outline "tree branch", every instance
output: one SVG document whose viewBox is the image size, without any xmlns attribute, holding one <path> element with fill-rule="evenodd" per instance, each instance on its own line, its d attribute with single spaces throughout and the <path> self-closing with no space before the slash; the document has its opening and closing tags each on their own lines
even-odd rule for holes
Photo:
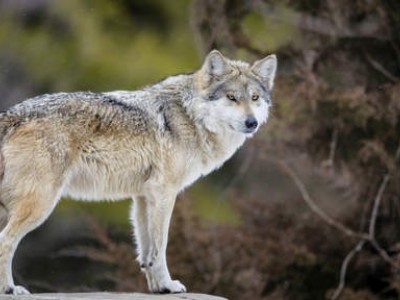
<svg viewBox="0 0 400 300">
<path fill-rule="evenodd" d="M 397 83 L 400 79 L 392 74 L 377 61 L 370 56 L 369 54 L 365 53 L 365 55 L 366 59 L 375 70 L 379 72 L 392 82 Z"/>
<path fill-rule="evenodd" d="M 357 244 L 346 256 L 342 263 L 340 273 L 340 277 L 339 284 L 333 295 L 332 295 L 331 299 L 334 300 L 338 299 L 345 286 L 345 282 L 346 278 L 347 270 L 349 264 L 355 255 L 359 253 L 363 248 L 366 242 L 366 240 L 360 240 Z"/>
<path fill-rule="evenodd" d="M 335 127 L 332 134 L 332 138 L 329 147 L 329 154 L 328 159 L 324 160 L 322 164 L 324 167 L 331 168 L 334 166 L 334 161 L 338 138 L 339 132 L 340 131 L 336 128 Z"/>
<path fill-rule="evenodd" d="M 335 228 L 339 230 L 349 237 L 363 239 L 368 239 L 369 237 L 367 234 L 354 231 L 341 223 L 335 220 L 323 211 L 319 207 L 314 201 L 311 197 L 302 181 L 287 163 L 281 160 L 278 160 L 278 163 L 285 172 L 287 174 L 288 174 L 295 184 L 301 194 L 303 199 L 311 209 L 315 213 L 322 219 L 330 225 Z"/>
<path fill-rule="evenodd" d="M 376 195 L 374 199 L 373 207 L 371 213 L 368 233 L 357 232 L 349 228 L 343 224 L 335 220 L 324 212 L 314 201 L 306 189 L 305 185 L 289 165 L 285 162 L 281 160 L 277 161 L 285 173 L 289 175 L 295 184 L 301 194 L 303 199 L 314 213 L 315 213 L 328 224 L 346 234 L 347 236 L 360 239 L 356 246 L 347 254 L 342 263 L 340 274 L 339 284 L 331 298 L 333 300 L 338 299 L 345 286 L 346 275 L 349 263 L 363 248 L 366 243 L 370 243 L 382 259 L 393 267 L 398 270 L 399 266 L 393 261 L 389 255 L 379 244 L 376 240 L 375 235 L 376 224 L 379 210 L 382 199 L 390 180 L 390 173 L 385 174 L 379 187 Z M 395 155 L 396 164 L 400 158 L 400 143 Z"/>
<path fill-rule="evenodd" d="M 373 208 L 371 214 L 369 228 L 369 236 L 371 240 L 375 240 L 375 229 L 377 217 L 383 194 L 385 190 L 390 179 L 390 175 L 386 173 L 379 188 L 376 196 L 374 202 Z"/>
</svg>

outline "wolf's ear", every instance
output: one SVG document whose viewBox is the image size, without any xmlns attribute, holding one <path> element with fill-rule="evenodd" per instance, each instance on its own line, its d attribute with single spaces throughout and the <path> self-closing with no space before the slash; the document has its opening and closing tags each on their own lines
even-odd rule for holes
<svg viewBox="0 0 400 300">
<path fill-rule="evenodd" d="M 269 55 L 263 59 L 256 61 L 253 65 L 251 69 L 254 74 L 261 78 L 263 82 L 267 85 L 269 89 L 272 89 L 276 72 L 277 66 L 277 59 L 275 55 Z"/>
<path fill-rule="evenodd" d="M 205 73 L 211 77 L 216 77 L 224 75 L 230 72 L 231 69 L 229 64 L 225 57 L 217 50 L 212 50 L 207 56 L 202 67 L 202 69 Z"/>
</svg>

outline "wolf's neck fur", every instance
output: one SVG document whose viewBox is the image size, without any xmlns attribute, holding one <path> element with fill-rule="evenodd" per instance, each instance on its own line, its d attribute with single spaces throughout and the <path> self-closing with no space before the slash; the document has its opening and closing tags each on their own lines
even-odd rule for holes
<svg viewBox="0 0 400 300">
<path fill-rule="evenodd" d="M 172 126 L 176 129 L 179 142 L 187 154 L 188 166 L 191 170 L 197 170 L 193 174 L 189 174 L 184 186 L 188 186 L 200 176 L 204 176 L 216 169 L 222 166 L 223 163 L 231 157 L 244 142 L 246 138 L 245 134 L 234 131 L 224 124 L 208 124 L 204 121 L 209 111 L 207 100 L 203 99 L 201 94 L 201 90 L 196 87 L 195 74 L 191 75 L 180 75 L 169 78 L 149 88 L 158 90 L 160 94 L 169 94 L 173 96 L 169 97 L 162 97 L 171 101 L 170 105 L 177 105 L 182 108 L 180 117 L 176 120 L 176 115 L 170 122 Z M 183 127 L 188 126 L 192 129 L 188 135 Z M 192 165 L 196 165 L 195 169 Z"/>
</svg>

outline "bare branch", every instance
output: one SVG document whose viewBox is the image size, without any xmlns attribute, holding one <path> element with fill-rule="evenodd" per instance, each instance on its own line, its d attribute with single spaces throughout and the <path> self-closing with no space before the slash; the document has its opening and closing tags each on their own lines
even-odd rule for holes
<svg viewBox="0 0 400 300">
<path fill-rule="evenodd" d="M 382 199 L 384 193 L 390 180 L 390 176 L 388 172 L 384 176 L 380 185 L 377 193 L 374 199 L 374 203 L 371 214 L 368 235 L 367 239 L 360 240 L 356 247 L 351 250 L 345 258 L 342 264 L 341 268 L 339 284 L 333 295 L 331 299 L 333 300 L 337 299 L 340 295 L 342 291 L 345 286 L 345 280 L 348 266 L 350 262 L 357 253 L 361 251 L 366 242 L 370 243 L 378 253 L 384 261 L 391 265 L 395 270 L 399 270 L 399 266 L 395 263 L 384 249 L 378 243 L 375 238 L 375 230 L 378 213 L 379 209 Z M 395 160 L 397 164 L 400 158 L 400 143 L 395 154 Z"/>
<path fill-rule="evenodd" d="M 334 164 L 334 159 L 336 151 L 338 138 L 339 131 L 336 127 L 333 131 L 329 149 L 329 158 L 322 163 L 323 166 L 328 168 L 332 168 Z"/>
<path fill-rule="evenodd" d="M 375 240 L 375 230 L 378 213 L 379 209 L 382 199 L 384 193 L 390 180 L 390 174 L 388 173 L 386 174 L 385 174 L 380 185 L 376 196 L 374 200 L 374 203 L 373 208 L 371 213 L 369 229 L 368 234 L 372 244 Z M 400 142 L 399 144 L 394 155 L 395 161 L 395 163 L 398 163 L 400 159 Z M 379 251 L 377 252 L 381 252 L 375 246 L 374 247 Z"/>
<path fill-rule="evenodd" d="M 366 240 L 360 240 L 357 244 L 347 255 L 343 261 L 341 266 L 340 275 L 339 285 L 338 286 L 331 298 L 333 300 L 338 299 L 345 286 L 345 282 L 346 278 L 347 270 L 349 264 L 355 255 L 359 253 L 363 248 L 366 242 Z"/>
<path fill-rule="evenodd" d="M 393 267 L 397 270 L 399 267 L 391 258 L 388 254 L 379 244 L 375 239 L 373 239 L 369 241 L 371 244 L 375 249 L 381 257 L 384 260 Z"/>
<path fill-rule="evenodd" d="M 375 249 L 384 261 L 391 265 L 398 270 L 398 267 L 383 248 L 379 244 L 375 239 L 375 229 L 377 217 L 381 201 L 385 190 L 390 179 L 390 175 L 386 174 L 383 179 L 376 196 L 374 200 L 374 205 L 371 214 L 369 230 L 369 235 L 365 238 L 360 240 L 358 244 L 349 252 L 343 261 L 341 268 L 339 284 L 333 295 L 331 299 L 333 300 L 338 299 L 342 291 L 345 286 L 345 282 L 347 269 L 349 264 L 355 255 L 361 251 L 366 242 L 369 242 Z"/>
<path fill-rule="evenodd" d="M 346 275 L 349 263 L 363 248 L 368 241 L 373 246 L 382 259 L 396 269 L 400 268 L 391 258 L 385 250 L 378 243 L 375 238 L 375 230 L 377 218 L 381 202 L 385 191 L 390 180 L 390 174 L 385 174 L 374 199 L 373 207 L 371 213 L 369 229 L 368 234 L 355 231 L 335 220 L 328 215 L 322 210 L 318 206 L 311 197 L 304 184 L 288 164 L 278 159 L 278 163 L 286 173 L 290 176 L 300 192 L 303 199 L 311 209 L 315 213 L 326 222 L 333 227 L 346 234 L 347 236 L 359 238 L 360 240 L 357 244 L 346 256 L 342 263 L 340 274 L 339 284 L 331 299 L 333 300 L 338 298 L 345 286 Z M 396 162 L 400 156 L 400 145 L 395 154 Z"/>
<path fill-rule="evenodd" d="M 388 79 L 395 83 L 399 81 L 400 79 L 392 74 L 377 61 L 370 56 L 370 55 L 366 53 L 365 55 L 366 59 L 375 70 L 379 72 L 383 75 Z"/>
<path fill-rule="evenodd" d="M 364 239 L 368 240 L 369 236 L 366 234 L 354 231 L 341 223 L 335 220 L 323 211 L 319 207 L 313 200 L 307 190 L 304 184 L 301 180 L 288 164 L 282 160 L 278 160 L 278 163 L 281 167 L 291 178 L 300 192 L 303 199 L 311 209 L 315 213 L 322 219 L 330 225 L 335 228 L 339 230 L 348 236 L 355 238 Z"/>
<path fill-rule="evenodd" d="M 395 262 L 384 249 L 380 246 L 375 237 L 376 224 L 379 210 L 382 200 L 384 194 L 391 178 L 390 173 L 386 173 L 383 177 L 374 200 L 369 222 L 368 234 L 355 231 L 340 223 L 332 218 L 319 208 L 317 204 L 313 201 L 304 184 L 288 164 L 281 160 L 277 160 L 278 163 L 286 173 L 290 176 L 302 195 L 302 198 L 315 213 L 326 222 L 333 227 L 341 231 L 351 237 L 355 237 L 360 239 L 356 246 L 347 254 L 343 261 L 341 266 L 339 284 L 331 298 L 333 300 L 338 299 L 345 286 L 346 277 L 348 266 L 353 258 L 361 251 L 366 243 L 370 243 L 384 261 L 391 265 L 395 270 L 399 270 L 399 266 Z M 400 142 L 395 154 L 395 162 L 398 163 L 400 159 Z M 335 144 L 337 137 L 334 132 L 331 144 L 331 153 L 333 148 L 337 146 Z M 329 157 L 332 158 L 332 152 Z"/>
<path fill-rule="evenodd" d="M 374 201 L 374 205 L 371 214 L 369 228 L 369 236 L 371 240 L 375 240 L 375 232 L 376 222 L 380 205 L 384 192 L 390 179 L 390 175 L 386 173 L 379 188 L 376 196 Z"/>
</svg>

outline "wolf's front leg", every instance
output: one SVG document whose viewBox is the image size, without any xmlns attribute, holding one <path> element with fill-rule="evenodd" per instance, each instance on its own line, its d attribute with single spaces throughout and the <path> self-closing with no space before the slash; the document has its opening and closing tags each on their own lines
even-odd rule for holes
<svg viewBox="0 0 400 300">
<path fill-rule="evenodd" d="M 153 193 L 146 195 L 146 203 L 147 229 L 149 245 L 146 257 L 144 252 L 141 254 L 144 259 L 143 269 L 146 275 L 149 287 L 152 292 L 159 293 L 177 293 L 186 292 L 186 287 L 177 280 L 172 280 L 168 270 L 166 256 L 169 225 L 176 197 L 175 193 Z"/>
<path fill-rule="evenodd" d="M 131 221 L 133 225 L 134 233 L 134 237 L 136 244 L 137 260 L 143 270 L 147 266 L 148 262 L 146 261 L 149 255 L 150 242 L 149 237 L 148 219 L 148 215 L 146 199 L 142 196 L 138 196 L 133 199 L 133 204 L 131 210 Z"/>
</svg>

